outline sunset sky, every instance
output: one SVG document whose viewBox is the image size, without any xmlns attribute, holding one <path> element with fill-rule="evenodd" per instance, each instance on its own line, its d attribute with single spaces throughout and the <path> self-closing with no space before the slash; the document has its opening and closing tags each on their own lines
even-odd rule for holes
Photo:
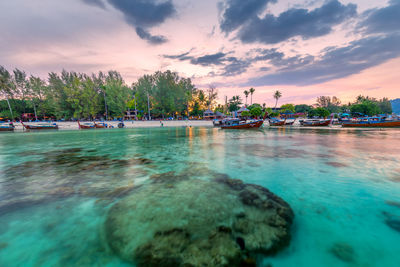
<svg viewBox="0 0 400 267">
<path fill-rule="evenodd" d="M 192 79 L 198 88 L 204 89 L 212 85 L 217 87 L 221 101 L 226 96 L 243 95 L 243 91 L 252 87 L 256 89 L 253 102 L 273 104 L 272 92 L 279 89 L 283 95 L 281 103 L 312 104 L 319 95 L 338 96 L 344 102 L 350 101 L 360 94 L 381 98 L 386 96 L 392 99 L 400 97 L 400 0 L 224 0 L 218 1 L 208 0 L 32 0 L 0 0 L 0 64 L 8 69 L 19 68 L 31 74 L 46 78 L 49 71 L 59 72 L 63 69 L 88 73 L 111 70 L 119 70 L 129 85 L 142 75 L 169 69 Z"/>
</svg>

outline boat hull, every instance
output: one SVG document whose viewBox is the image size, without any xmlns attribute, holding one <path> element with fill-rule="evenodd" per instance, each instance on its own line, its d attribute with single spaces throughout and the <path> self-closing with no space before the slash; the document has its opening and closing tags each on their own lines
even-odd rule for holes
<svg viewBox="0 0 400 267">
<path fill-rule="evenodd" d="M 284 126 L 286 122 L 287 121 L 279 121 L 275 122 L 269 121 L 269 125 L 272 126 Z"/>
<path fill-rule="evenodd" d="M 14 131 L 14 127 L 0 127 L 0 131 Z"/>
<path fill-rule="evenodd" d="M 54 126 L 42 126 L 28 125 L 24 125 L 25 129 L 30 130 L 56 130 L 58 129 L 58 125 Z"/>
<path fill-rule="evenodd" d="M 329 126 L 329 125 L 331 122 L 331 120 L 325 120 L 327 121 L 317 122 L 313 122 L 309 123 L 305 122 L 302 123 L 302 126 L 314 127 Z"/>
<path fill-rule="evenodd" d="M 94 126 L 84 125 L 79 125 L 79 128 L 82 129 L 94 129 L 95 127 Z"/>
<path fill-rule="evenodd" d="M 95 124 L 95 128 L 107 128 L 105 125 L 99 124 Z"/>
<path fill-rule="evenodd" d="M 227 125 L 221 126 L 221 129 L 249 129 L 260 128 L 263 124 L 263 120 L 258 120 L 258 121 L 246 123 L 235 125 Z"/>
<path fill-rule="evenodd" d="M 400 127 L 400 121 L 390 121 L 388 122 L 373 122 L 367 123 L 369 122 L 355 123 L 344 123 L 343 122 L 342 127 L 369 127 L 367 128 L 376 127 L 384 128 L 387 127 Z"/>
</svg>

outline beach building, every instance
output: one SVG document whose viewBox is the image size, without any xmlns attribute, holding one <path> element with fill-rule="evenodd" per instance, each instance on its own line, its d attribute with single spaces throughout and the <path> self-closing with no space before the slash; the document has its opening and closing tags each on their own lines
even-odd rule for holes
<svg viewBox="0 0 400 267">
<path fill-rule="evenodd" d="M 216 114 L 215 116 L 214 112 L 209 109 L 208 109 L 204 111 L 203 114 L 203 118 L 207 120 L 212 120 L 216 118 Z"/>
</svg>

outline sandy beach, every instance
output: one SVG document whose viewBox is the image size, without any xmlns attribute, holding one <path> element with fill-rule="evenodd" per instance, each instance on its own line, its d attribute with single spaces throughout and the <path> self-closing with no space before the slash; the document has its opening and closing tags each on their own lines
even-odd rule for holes
<svg viewBox="0 0 400 267">
<path fill-rule="evenodd" d="M 267 120 L 262 127 L 266 128 L 275 129 L 300 129 L 305 130 L 314 129 L 337 130 L 347 130 L 345 131 L 358 130 L 368 131 L 375 130 L 382 130 L 382 128 L 342 128 L 341 125 L 331 125 L 327 127 L 311 127 L 303 126 L 297 121 L 291 126 L 287 126 L 283 127 L 279 126 L 270 126 Z M 178 120 L 174 121 L 161 121 L 164 127 L 213 127 L 212 121 L 208 120 Z M 161 123 L 157 120 L 158 121 L 124 121 L 125 128 L 152 128 L 161 127 Z M 67 121 L 69 122 L 56 122 L 59 127 L 59 130 L 79 130 L 77 122 Z M 15 127 L 15 131 L 25 131 L 21 123 L 17 122 L 14 123 Z M 107 121 L 106 123 L 114 127 L 114 128 L 118 128 L 119 121 Z M 42 122 L 25 122 L 25 124 L 34 125 L 40 124 Z M 82 121 L 83 123 L 87 121 Z"/>
<path fill-rule="evenodd" d="M 161 121 L 164 127 L 190 127 L 188 126 L 197 127 L 201 126 L 204 127 L 212 127 L 213 125 L 212 121 L 200 120 L 178 120 L 174 121 Z M 125 128 L 143 128 L 156 127 L 160 127 L 161 125 L 160 121 L 124 121 Z M 78 130 L 78 122 L 73 122 L 67 121 L 69 122 L 56 122 L 59 127 L 59 130 Z M 24 130 L 22 124 L 16 121 L 15 126 L 15 130 L 20 131 Z M 120 121 L 107 121 L 106 123 L 114 127 L 114 128 L 118 128 L 117 126 Z M 25 124 L 34 125 L 40 124 L 40 122 L 25 122 Z M 86 121 L 81 121 L 84 122 Z"/>
</svg>

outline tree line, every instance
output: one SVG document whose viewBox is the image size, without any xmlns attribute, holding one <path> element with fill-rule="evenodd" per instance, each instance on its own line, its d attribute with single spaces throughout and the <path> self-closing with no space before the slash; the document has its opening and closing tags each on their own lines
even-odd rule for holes
<svg viewBox="0 0 400 267">
<path fill-rule="evenodd" d="M 131 85 L 127 85 L 119 72 L 115 71 L 101 72 L 89 75 L 84 73 L 63 71 L 59 74 L 51 72 L 46 80 L 36 76 L 28 76 L 25 71 L 17 69 L 10 72 L 0 65 L 0 95 L 3 100 L 0 101 L 0 117 L 12 119 L 20 118 L 23 113 L 33 113 L 36 118 L 73 119 L 115 118 L 124 116 L 127 109 L 135 110 L 138 118 L 147 117 L 155 117 L 200 116 L 205 109 L 214 107 L 218 93 L 214 87 L 204 90 L 197 89 L 193 84 L 190 78 L 180 78 L 177 73 L 169 71 L 155 73 L 151 75 L 144 75 Z"/>
<path fill-rule="evenodd" d="M 73 119 L 85 119 L 114 118 L 123 117 L 126 111 L 130 110 L 139 118 L 153 118 L 202 116 L 205 109 L 210 109 L 214 112 L 218 111 L 225 114 L 239 110 L 243 103 L 242 98 L 238 95 L 233 96 L 223 105 L 216 102 L 218 95 L 216 88 L 212 86 L 204 90 L 198 89 L 192 82 L 190 78 L 181 78 L 177 73 L 169 71 L 162 72 L 158 71 L 151 75 L 144 75 L 130 85 L 126 83 L 120 73 L 116 71 L 101 72 L 89 75 L 84 73 L 63 71 L 59 74 L 53 72 L 49 73 L 46 80 L 32 75 L 28 76 L 25 71 L 17 69 L 10 72 L 0 65 L 0 98 L 0 117 L 12 119 L 20 118 L 23 113 L 33 113 L 36 118 Z M 255 117 L 260 116 L 266 111 L 272 116 L 289 113 L 304 113 L 311 117 L 315 116 L 325 117 L 332 113 L 350 113 L 354 115 L 365 115 L 388 114 L 392 113 L 391 102 L 386 98 L 378 99 L 359 95 L 353 103 L 342 104 L 338 97 L 322 96 L 318 97 L 315 105 L 300 105 L 286 104 L 277 109 L 278 101 L 283 96 L 279 90 L 275 91 L 272 96 L 275 100 L 275 108 L 267 108 L 265 104 L 253 103 L 252 97 L 255 92 L 254 87 L 244 91 L 246 111 L 242 115 L 248 117 Z M 250 95 L 250 105 L 247 107 L 247 100 Z"/>
<path fill-rule="evenodd" d="M 372 116 L 380 114 L 392 114 L 392 105 L 388 98 L 377 99 L 372 97 L 359 95 L 354 102 L 350 102 L 346 104 L 342 104 L 341 100 L 337 97 L 323 96 L 318 97 L 314 105 L 301 104 L 297 105 L 291 104 L 285 104 L 277 108 L 278 102 L 282 95 L 282 93 L 277 89 L 272 96 L 275 100 L 275 104 L 273 108 L 269 107 L 267 108 L 265 102 L 261 105 L 251 101 L 251 105 L 247 107 L 249 112 L 242 113 L 245 117 L 250 116 L 256 117 L 259 112 L 251 110 L 256 107 L 260 108 L 262 113 L 267 112 L 272 117 L 278 117 L 276 116 L 298 113 L 304 114 L 310 117 L 327 117 L 331 114 L 347 113 L 352 116 Z M 242 98 L 238 95 L 231 97 L 228 103 L 228 110 L 232 112 L 238 110 L 243 103 Z M 250 92 L 246 90 L 243 92 L 246 99 L 246 107 L 247 105 L 247 98 Z M 252 87 L 252 94 L 255 91 Z"/>
</svg>

